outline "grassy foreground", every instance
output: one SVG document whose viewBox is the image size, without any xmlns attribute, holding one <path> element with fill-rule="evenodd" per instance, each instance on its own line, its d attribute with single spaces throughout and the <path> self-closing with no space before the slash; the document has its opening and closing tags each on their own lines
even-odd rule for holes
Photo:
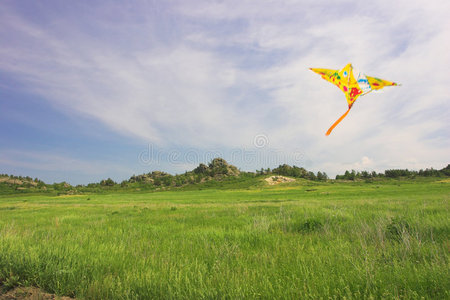
<svg viewBox="0 0 450 300">
<path fill-rule="evenodd" d="M 244 188 L 236 190 L 169 191 L 165 192 L 98 195 L 52 196 L 26 195 L 0 196 L 0 285 L 5 289 L 18 285 L 35 286 L 56 294 L 88 299 L 186 299 L 212 298 L 351 299 L 371 298 L 450 299 L 449 249 L 450 224 L 449 211 L 450 181 L 426 180 L 367 183 L 320 183 L 303 180 L 281 186 Z"/>
</svg>

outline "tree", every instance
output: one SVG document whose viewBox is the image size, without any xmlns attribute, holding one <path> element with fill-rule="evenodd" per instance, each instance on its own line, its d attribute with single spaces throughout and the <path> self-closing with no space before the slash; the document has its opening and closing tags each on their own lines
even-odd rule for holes
<svg viewBox="0 0 450 300">
<path fill-rule="evenodd" d="M 127 180 L 123 180 L 120 185 L 122 186 L 120 187 L 127 187 L 128 185 L 128 181 Z"/>
<path fill-rule="evenodd" d="M 449 163 L 446 167 L 440 170 L 441 173 L 446 176 L 450 176 L 450 165 Z"/>
<path fill-rule="evenodd" d="M 317 180 L 317 179 L 316 175 L 312 172 L 308 172 L 307 178 L 311 180 Z"/>
<path fill-rule="evenodd" d="M 161 178 L 159 177 L 158 177 L 154 179 L 154 185 L 157 186 L 161 186 L 162 182 Z"/>
<path fill-rule="evenodd" d="M 110 178 L 109 178 L 105 180 L 102 180 L 100 183 L 101 186 L 113 186 L 117 183 L 115 182 Z"/>
<path fill-rule="evenodd" d="M 193 170 L 195 174 L 201 174 L 206 175 L 208 172 L 208 166 L 204 165 L 206 164 L 200 163 L 198 167 Z"/>
<path fill-rule="evenodd" d="M 317 173 L 317 180 L 322 181 L 326 180 L 327 178 L 326 174 L 323 173 L 319 171 Z"/>
<path fill-rule="evenodd" d="M 178 188 L 179 187 L 183 185 L 183 182 L 180 176 L 176 176 L 175 179 L 175 184 Z"/>
</svg>

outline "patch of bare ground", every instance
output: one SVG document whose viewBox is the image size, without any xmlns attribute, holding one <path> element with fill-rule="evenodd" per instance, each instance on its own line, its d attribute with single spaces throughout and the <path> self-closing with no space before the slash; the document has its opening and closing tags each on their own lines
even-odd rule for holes
<svg viewBox="0 0 450 300">
<path fill-rule="evenodd" d="M 17 300 L 15 299 L 22 300 L 46 300 L 53 299 L 66 300 L 75 299 L 70 297 L 64 296 L 58 296 L 54 294 L 47 293 L 38 288 L 34 287 L 17 287 L 2 294 L 0 289 L 0 300 Z"/>
<path fill-rule="evenodd" d="M 271 176 L 265 179 L 266 182 L 270 185 L 274 185 L 282 183 L 294 182 L 295 180 L 295 179 L 283 176 L 277 175 L 279 176 Z"/>
</svg>

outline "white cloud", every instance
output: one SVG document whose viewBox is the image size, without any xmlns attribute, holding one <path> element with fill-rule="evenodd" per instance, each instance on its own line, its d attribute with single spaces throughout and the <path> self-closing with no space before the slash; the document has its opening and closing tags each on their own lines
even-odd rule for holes
<svg viewBox="0 0 450 300">
<path fill-rule="evenodd" d="M 158 22 L 142 17 L 147 12 L 143 9 L 137 17 L 140 21 L 121 30 L 112 18 L 82 19 L 94 27 L 92 32 L 86 31 L 86 27 L 59 19 L 57 29 L 48 29 L 31 22 L 12 10 L 4 10 L 0 24 L 2 36 L 16 36 L 0 48 L 0 69 L 22 81 L 30 91 L 37 93 L 61 109 L 99 120 L 119 133 L 163 145 L 181 145 L 206 149 L 213 147 L 231 148 L 251 146 L 255 135 L 266 132 L 273 147 L 289 152 L 301 147 L 311 160 L 313 167 L 334 173 L 357 165 L 378 168 L 393 166 L 404 167 L 426 166 L 444 164 L 450 150 L 448 142 L 449 87 L 446 81 L 450 57 L 447 49 L 450 44 L 450 22 L 447 17 L 450 7 L 449 1 L 376 1 L 370 4 L 350 1 L 258 1 L 235 1 L 182 1 L 165 10 L 159 19 L 173 18 L 158 27 Z M 310 71 L 308 67 L 340 68 L 349 62 L 366 73 L 402 83 L 402 87 L 386 89 L 384 94 L 371 94 L 360 98 L 348 116 L 327 139 L 324 132 L 346 109 L 346 103 L 340 91 Z M 142 43 L 114 44 L 130 35 L 146 38 Z M 370 157 L 370 166 L 357 159 Z M 112 8 L 112 15 L 121 15 L 120 9 Z M 103 28 L 115 29 L 105 37 Z M 96 30 L 101 33 L 94 38 Z"/>
<path fill-rule="evenodd" d="M 162 44 L 140 51 L 132 49 L 126 54 L 106 43 L 93 42 L 87 37 L 66 42 L 61 37 L 37 28 L 23 19 L 16 18 L 6 23 L 5 29 L 32 44 L 33 47 L 22 47 L 14 43 L 5 45 L 0 51 L 0 68 L 23 80 L 30 90 L 51 101 L 55 106 L 65 109 L 67 113 L 77 112 L 98 119 L 117 131 L 125 135 L 132 135 L 148 141 L 164 144 L 175 144 L 208 145 L 231 143 L 236 137 L 233 129 L 239 127 L 244 131 L 249 127 L 246 121 L 236 109 L 232 99 L 227 98 L 226 89 L 235 84 L 235 72 L 232 64 L 211 53 L 181 45 L 169 47 Z"/>
</svg>

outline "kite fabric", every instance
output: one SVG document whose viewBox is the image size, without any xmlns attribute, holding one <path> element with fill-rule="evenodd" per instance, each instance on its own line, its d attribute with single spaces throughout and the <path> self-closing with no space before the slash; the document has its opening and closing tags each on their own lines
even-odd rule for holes
<svg viewBox="0 0 450 300">
<path fill-rule="evenodd" d="M 358 97 L 363 96 L 374 90 L 379 90 L 386 86 L 398 86 L 397 83 L 365 75 L 353 68 L 352 64 L 348 63 L 343 69 L 339 70 L 316 68 L 310 68 L 313 72 L 320 74 L 322 78 L 334 84 L 344 92 L 348 105 L 348 109 L 329 129 L 326 133 L 327 137 L 331 132 L 347 115 Z"/>
</svg>

